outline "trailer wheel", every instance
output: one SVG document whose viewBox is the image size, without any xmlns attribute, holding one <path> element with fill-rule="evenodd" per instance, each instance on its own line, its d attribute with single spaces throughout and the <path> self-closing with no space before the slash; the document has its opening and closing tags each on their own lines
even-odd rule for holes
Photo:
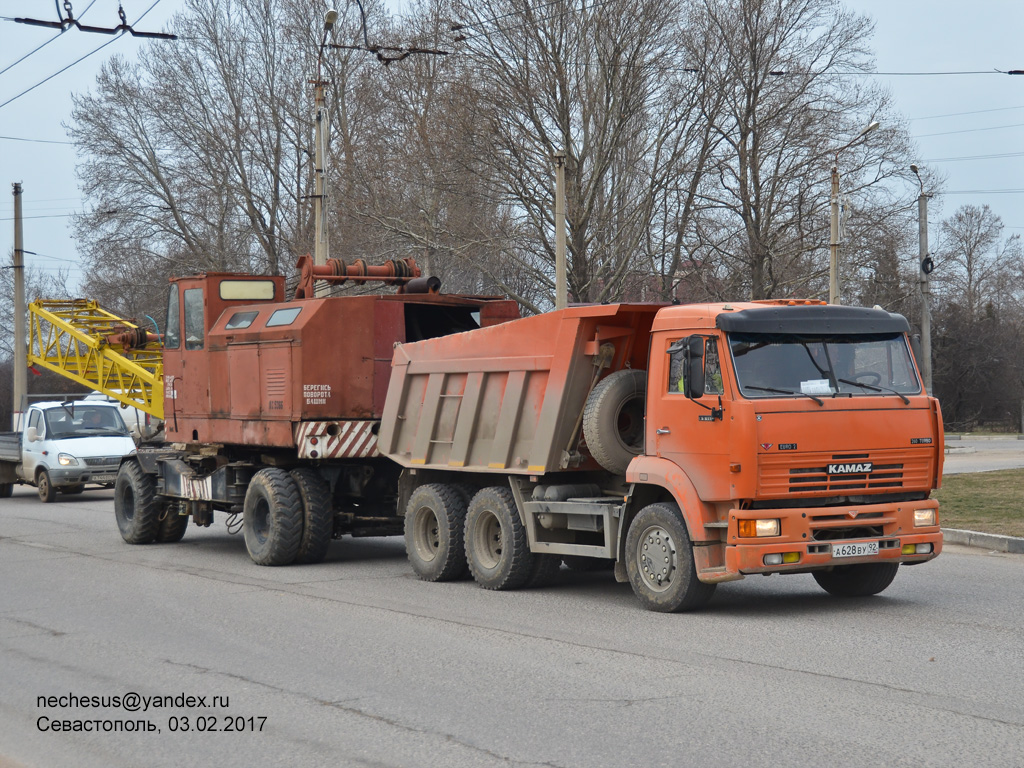
<svg viewBox="0 0 1024 768">
<path fill-rule="evenodd" d="M 155 539 L 156 543 L 175 543 L 181 540 L 186 532 L 189 522 L 189 515 L 179 515 L 174 509 L 168 509 L 165 517 L 160 522 Z"/>
<path fill-rule="evenodd" d="M 412 494 L 406 507 L 405 522 L 405 532 L 407 555 L 413 569 L 421 580 L 432 582 L 453 580 L 464 576 L 468 568 L 466 560 L 464 541 L 464 531 L 466 519 L 466 499 L 459 489 L 451 485 L 439 484 L 427 484 L 418 487 Z"/>
<path fill-rule="evenodd" d="M 0 498 L 8 498 L 12 496 L 14 484 L 12 483 L 2 483 L 0 486 Z"/>
<path fill-rule="evenodd" d="M 709 601 L 717 585 L 700 582 L 697 576 L 691 542 L 679 507 L 673 503 L 655 503 L 641 509 L 630 525 L 626 541 L 626 568 L 634 592 L 645 609 L 662 612 L 676 612 L 696 608 Z"/>
<path fill-rule="evenodd" d="M 56 488 L 52 485 L 51 479 L 46 469 L 41 469 L 37 475 L 36 480 L 37 492 L 40 499 L 43 503 L 52 503 L 56 498 L 57 492 Z"/>
<path fill-rule="evenodd" d="M 898 571 L 899 563 L 870 563 L 835 567 L 832 571 L 816 571 L 812 574 L 816 582 L 828 593 L 840 597 L 864 597 L 881 593 L 892 583 Z"/>
<path fill-rule="evenodd" d="M 155 485 L 151 476 L 145 473 L 136 461 L 127 461 L 120 468 L 115 484 L 114 508 L 117 524 L 122 537 L 128 544 L 148 544 L 154 541 L 160 525 L 160 507 L 155 491 Z"/>
<path fill-rule="evenodd" d="M 290 473 L 297 487 L 302 502 L 303 518 L 303 530 L 298 553 L 294 561 L 301 564 L 320 563 L 326 556 L 333 534 L 333 510 L 329 483 L 317 472 L 310 468 L 297 468 Z"/>
<path fill-rule="evenodd" d="M 520 519 L 511 490 L 504 487 L 496 486 L 482 489 L 472 498 L 466 518 L 465 537 L 466 558 L 473 577 L 482 588 L 493 590 L 515 589 L 524 586 L 533 574 L 534 558 L 528 547 L 526 531 Z"/>
<path fill-rule="evenodd" d="M 264 468 L 254 475 L 247 489 L 243 509 L 243 529 L 246 546 L 252 560 L 258 565 L 279 566 L 294 562 L 301 543 L 303 527 L 302 501 L 296 483 L 288 473 L 279 468 Z"/>
<path fill-rule="evenodd" d="M 584 412 L 583 433 L 590 453 L 607 471 L 623 476 L 630 461 L 642 452 L 644 443 L 644 417 L 646 382 L 646 372 L 641 370 L 625 369 L 610 374 L 595 387 L 588 398 Z"/>
</svg>

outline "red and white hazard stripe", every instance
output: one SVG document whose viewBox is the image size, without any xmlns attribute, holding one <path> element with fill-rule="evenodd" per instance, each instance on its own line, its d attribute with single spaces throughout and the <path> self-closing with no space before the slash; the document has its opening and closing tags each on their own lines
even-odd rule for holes
<svg viewBox="0 0 1024 768">
<path fill-rule="evenodd" d="M 299 457 L 310 459 L 360 458 L 378 457 L 376 431 L 379 421 L 326 421 L 324 422 L 302 422 L 295 426 L 295 439 Z"/>
</svg>

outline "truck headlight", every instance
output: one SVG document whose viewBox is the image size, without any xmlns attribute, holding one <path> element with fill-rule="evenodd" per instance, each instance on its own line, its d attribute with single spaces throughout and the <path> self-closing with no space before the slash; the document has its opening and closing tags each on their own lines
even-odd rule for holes
<svg viewBox="0 0 1024 768">
<path fill-rule="evenodd" d="M 914 511 L 914 527 L 934 526 L 936 523 L 936 512 L 934 508 L 929 508 L 927 509 L 919 509 Z"/>
<path fill-rule="evenodd" d="M 756 520 L 742 520 L 738 521 L 738 528 L 739 536 L 746 538 L 776 536 L 780 535 L 780 519 L 758 519 Z"/>
<path fill-rule="evenodd" d="M 58 461 L 60 465 L 65 466 L 77 466 L 79 462 L 75 457 L 69 454 L 63 453 L 58 454 Z"/>
</svg>

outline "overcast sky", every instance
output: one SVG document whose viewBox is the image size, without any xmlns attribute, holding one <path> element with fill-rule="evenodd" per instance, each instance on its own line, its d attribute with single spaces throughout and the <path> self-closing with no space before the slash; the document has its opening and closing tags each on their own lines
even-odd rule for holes
<svg viewBox="0 0 1024 768">
<path fill-rule="evenodd" d="M 891 88 L 898 110 L 909 120 L 921 163 L 940 170 L 947 177 L 946 194 L 933 202 L 930 216 L 933 248 L 937 222 L 963 204 L 987 204 L 1002 218 L 1007 234 L 1024 232 L 1024 77 L 999 74 L 994 70 L 1024 69 L 1024 3 L 1019 0 L 977 0 L 967 3 L 950 0 L 858 0 L 845 3 L 848 8 L 870 15 L 876 22 L 874 42 L 879 80 Z M 70 30 L 35 53 L 30 52 L 54 37 L 56 32 L 0 19 L 0 129 L 0 246 L 7 264 L 13 244 L 11 183 L 23 183 L 24 248 L 37 254 L 25 256 L 30 267 L 53 271 L 63 266 L 70 269 L 72 288 L 83 275 L 69 230 L 69 212 L 82 210 L 74 169 L 75 157 L 62 125 L 70 120 L 71 94 L 89 89 L 102 62 L 114 53 L 133 57 L 140 44 L 128 36 L 112 38 Z M 0 16 L 56 19 L 56 6 L 52 0 L 0 0 Z M 84 22 L 98 26 L 117 26 L 117 0 L 72 0 L 77 18 L 88 8 Z M 159 31 L 182 4 L 181 0 L 159 0 L 137 28 Z M 152 5 L 154 0 L 122 0 L 131 24 Z M 63 71 L 18 99 L 19 94 L 66 67 Z M 392 8 L 401 13 L 404 0 L 391 0 Z M 105 48 L 74 63 L 108 41 Z M 947 74 L 956 72 L 981 72 L 986 74 Z"/>
</svg>

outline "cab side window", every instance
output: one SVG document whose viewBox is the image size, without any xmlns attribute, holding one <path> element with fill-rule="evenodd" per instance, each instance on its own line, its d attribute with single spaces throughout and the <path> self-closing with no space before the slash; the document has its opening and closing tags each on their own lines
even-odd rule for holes
<svg viewBox="0 0 1024 768">
<path fill-rule="evenodd" d="M 179 299 L 179 290 L 177 284 L 172 284 L 169 293 L 167 316 L 166 331 L 164 338 L 164 347 L 167 349 L 178 349 L 180 345 L 180 337 L 181 333 L 180 322 Z"/>
<path fill-rule="evenodd" d="M 705 341 L 704 371 L 705 375 L 705 394 L 714 395 L 724 394 L 724 390 L 717 344 L 717 339 L 707 337 Z M 668 387 L 668 394 L 682 394 L 684 390 L 685 354 L 682 350 L 670 355 Z"/>
<path fill-rule="evenodd" d="M 203 311 L 203 291 L 200 287 L 195 289 L 185 289 L 184 294 L 184 312 L 185 346 L 186 350 L 201 350 L 204 345 L 204 337 L 205 333 Z"/>
<path fill-rule="evenodd" d="M 43 434 L 41 415 L 39 410 L 32 410 L 28 422 L 28 427 L 35 427 L 41 436 Z"/>
</svg>

